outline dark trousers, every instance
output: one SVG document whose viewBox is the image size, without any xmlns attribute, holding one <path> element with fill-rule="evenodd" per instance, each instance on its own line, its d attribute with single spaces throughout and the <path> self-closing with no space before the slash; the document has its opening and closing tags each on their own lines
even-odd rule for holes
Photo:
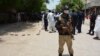
<svg viewBox="0 0 100 56">
<path fill-rule="evenodd" d="M 78 24 L 77 26 L 78 32 L 79 33 L 81 33 L 82 24 Z"/>
<path fill-rule="evenodd" d="M 77 25 L 73 25 L 73 32 L 71 33 L 75 34 L 76 26 Z"/>
<path fill-rule="evenodd" d="M 49 22 L 44 22 L 44 27 L 45 31 L 47 31 L 48 23 Z"/>
<path fill-rule="evenodd" d="M 77 27 L 78 33 L 81 33 L 82 23 L 82 18 L 79 18 L 77 22 Z"/>
<path fill-rule="evenodd" d="M 91 35 L 91 31 L 93 35 L 94 33 L 94 31 L 95 23 L 90 22 L 92 23 L 90 23 L 90 28 L 89 32 Z"/>
</svg>

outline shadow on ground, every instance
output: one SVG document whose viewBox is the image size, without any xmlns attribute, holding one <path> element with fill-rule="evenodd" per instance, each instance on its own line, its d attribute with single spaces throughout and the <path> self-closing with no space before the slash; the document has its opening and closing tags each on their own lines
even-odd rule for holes
<svg viewBox="0 0 100 56">
<path fill-rule="evenodd" d="M 95 37 L 92 39 L 96 40 L 100 40 L 98 37 Z"/>
<path fill-rule="evenodd" d="M 4 42 L 5 41 L 0 38 L 0 43 Z"/>
<path fill-rule="evenodd" d="M 5 25 L 1 25 L 0 28 L 0 36 L 5 35 L 9 32 L 19 32 L 24 30 L 35 26 L 34 24 L 33 26 L 33 23 L 26 22 L 28 23 L 24 22 L 21 22 L 12 24 Z"/>
</svg>

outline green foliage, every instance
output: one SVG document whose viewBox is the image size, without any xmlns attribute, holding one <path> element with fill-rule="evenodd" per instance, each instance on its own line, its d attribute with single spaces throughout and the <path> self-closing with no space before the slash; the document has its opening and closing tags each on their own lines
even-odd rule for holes
<svg viewBox="0 0 100 56">
<path fill-rule="evenodd" d="M 16 1 L 12 0 L 0 0 L 0 10 L 8 10 L 15 7 Z"/>
<path fill-rule="evenodd" d="M 62 6 L 69 5 L 70 1 L 71 0 L 60 0 L 61 2 L 61 4 Z"/>
<path fill-rule="evenodd" d="M 76 10 L 74 11 L 81 10 L 82 10 L 84 6 L 83 2 L 80 0 L 60 0 L 61 2 L 59 4 L 60 6 L 57 5 L 56 10 L 60 10 L 57 8 L 61 8 L 66 5 L 71 9 L 69 10 Z"/>
<path fill-rule="evenodd" d="M 60 12 L 61 10 L 61 4 L 57 4 L 59 5 L 56 5 L 56 11 Z"/>
<path fill-rule="evenodd" d="M 73 0 L 72 5 L 74 6 L 70 7 L 74 10 L 82 10 L 84 6 L 84 2 L 83 4 L 82 0 Z"/>
<path fill-rule="evenodd" d="M 48 1 L 45 0 L 0 0 L 0 10 L 7 10 L 16 9 L 18 11 L 24 11 L 37 12 L 41 11 L 41 9 L 45 9 L 46 8 L 44 4 L 44 3 Z"/>
<path fill-rule="evenodd" d="M 47 9 L 46 4 L 44 3 L 41 8 L 41 11 L 46 11 Z"/>
</svg>

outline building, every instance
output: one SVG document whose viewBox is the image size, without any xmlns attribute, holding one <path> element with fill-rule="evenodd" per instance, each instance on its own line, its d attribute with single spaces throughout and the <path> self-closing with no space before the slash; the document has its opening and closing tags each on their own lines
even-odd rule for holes
<svg viewBox="0 0 100 56">
<path fill-rule="evenodd" d="M 93 11 L 96 11 L 97 15 L 100 11 L 100 0 L 85 0 L 86 4 L 85 8 L 88 12 L 89 13 Z"/>
</svg>

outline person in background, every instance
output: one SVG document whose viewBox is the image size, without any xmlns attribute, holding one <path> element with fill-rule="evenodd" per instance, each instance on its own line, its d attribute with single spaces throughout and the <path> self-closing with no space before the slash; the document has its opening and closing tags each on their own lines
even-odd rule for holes
<svg viewBox="0 0 100 56">
<path fill-rule="evenodd" d="M 100 39 L 100 13 L 97 17 L 95 26 L 94 31 L 96 34 L 95 40 L 96 39 Z"/>
<path fill-rule="evenodd" d="M 57 12 L 56 11 L 54 16 L 56 23 L 58 21 L 60 14 Z"/>
<path fill-rule="evenodd" d="M 76 25 L 77 27 L 77 17 L 78 19 L 77 14 L 74 9 L 73 11 L 72 9 L 72 15 L 71 13 L 72 19 L 72 23 L 73 29 L 73 33 L 75 36 Z"/>
<path fill-rule="evenodd" d="M 47 16 L 47 12 L 45 12 L 44 15 L 44 27 L 45 31 L 48 31 L 47 26 L 48 28 L 48 23 Z"/>
<path fill-rule="evenodd" d="M 93 11 L 90 18 L 90 29 L 88 33 L 86 34 L 94 35 L 94 33 L 95 21 L 97 16 L 95 12 L 96 11 Z"/>
<path fill-rule="evenodd" d="M 78 11 L 77 16 L 78 14 L 77 25 L 78 33 L 81 33 L 82 32 L 81 28 L 82 30 L 82 25 L 83 15 L 81 11 Z"/>
<path fill-rule="evenodd" d="M 56 23 L 54 17 L 54 15 L 50 9 L 49 12 L 47 16 L 48 23 L 48 27 L 49 33 L 56 32 L 55 23 Z"/>
</svg>

